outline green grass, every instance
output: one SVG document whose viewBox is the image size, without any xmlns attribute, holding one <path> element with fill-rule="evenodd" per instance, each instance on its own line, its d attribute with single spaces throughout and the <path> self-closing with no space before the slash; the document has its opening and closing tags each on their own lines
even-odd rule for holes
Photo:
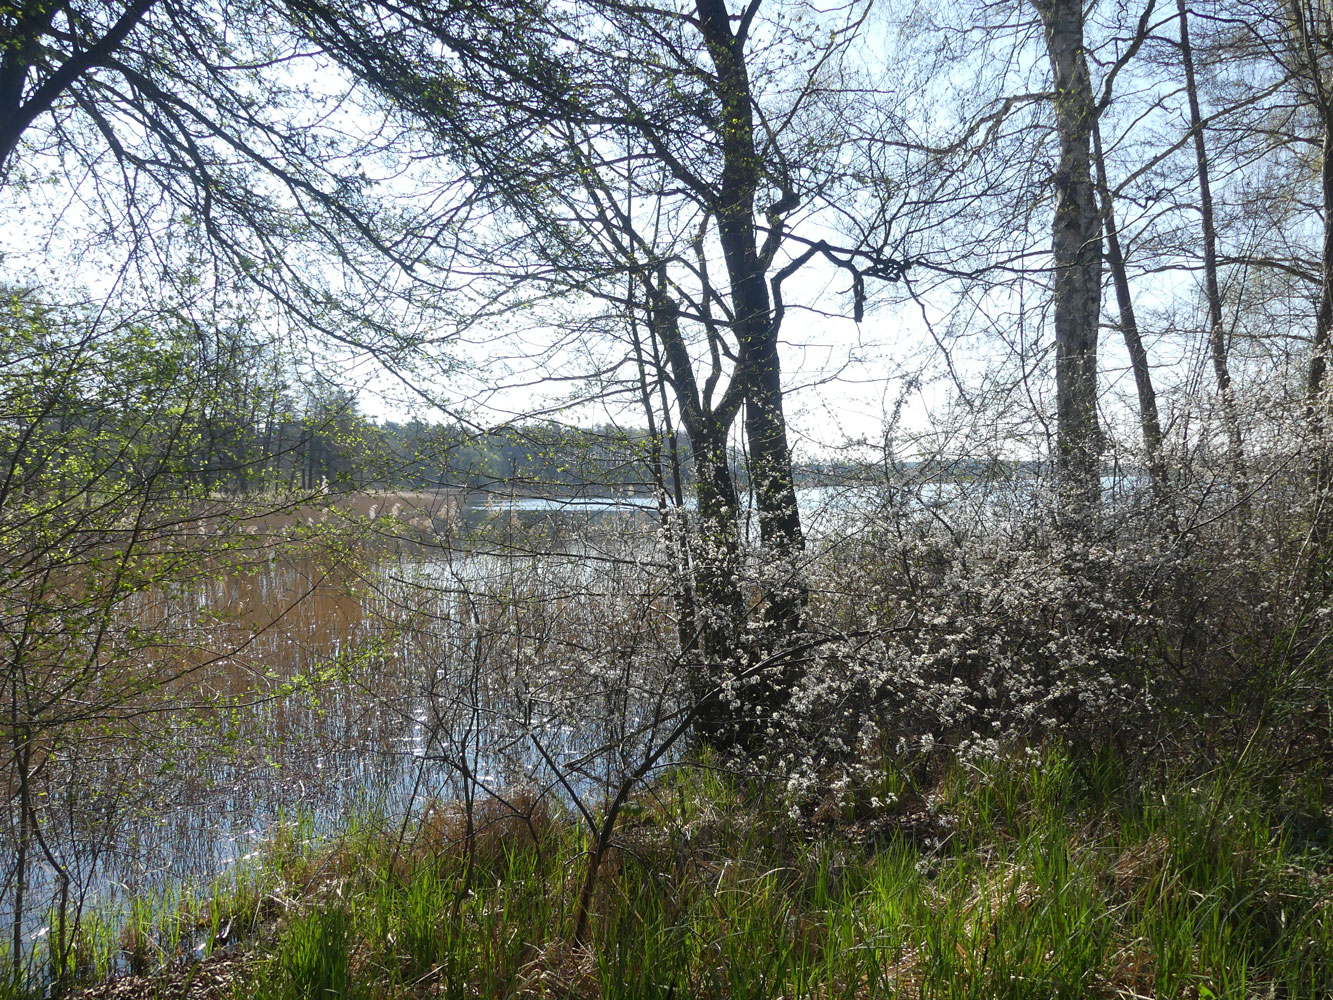
<svg viewBox="0 0 1333 1000">
<path fill-rule="evenodd" d="M 589 844 L 573 820 L 536 809 L 524 820 L 488 806 L 472 853 L 460 841 L 462 824 L 437 810 L 407 844 L 369 826 L 312 853 L 291 842 L 270 847 L 264 866 L 220 887 L 212 900 L 177 906 L 197 923 L 247 919 L 244 953 L 231 995 L 266 1000 L 391 997 L 764 998 L 945 998 L 1248 997 L 1322 998 L 1333 995 L 1333 858 L 1317 838 L 1293 836 L 1274 784 L 1239 771 L 1148 787 L 1128 781 L 1109 755 L 1087 761 L 1055 750 L 1005 761 L 952 766 L 923 790 L 896 776 L 898 794 L 934 815 L 934 843 L 900 832 L 894 808 L 824 822 L 792 821 L 773 792 L 682 766 L 643 792 L 598 885 L 588 948 L 571 948 L 573 903 Z M 1307 812 L 1318 780 L 1307 777 L 1287 784 Z M 142 908 L 131 921 L 143 937 L 162 935 Z"/>
<path fill-rule="evenodd" d="M 1290 840 L 1275 810 L 1237 778 L 1146 790 L 1126 784 L 1106 761 L 1080 767 L 1055 750 L 1037 759 L 955 767 L 931 791 L 944 843 L 929 849 L 894 833 L 891 815 L 880 836 L 865 844 L 844 824 L 814 827 L 777 820 L 775 810 L 756 812 L 754 790 L 683 768 L 646 793 L 600 885 L 589 948 L 570 948 L 572 898 L 586 844 L 577 827 L 557 817 L 543 823 L 535 841 L 523 824 L 492 815 L 468 887 L 463 852 L 447 830 L 428 830 L 405 850 L 371 837 L 340 847 L 336 883 L 275 924 L 236 994 L 277 1000 L 322 996 L 570 997 L 849 998 L 1318 997 L 1333 995 L 1333 921 L 1328 855 Z"/>
<path fill-rule="evenodd" d="M 170 884 L 135 896 L 123 910 L 89 908 L 79 919 L 62 957 L 54 934 L 47 933 L 25 952 L 22 976 L 14 977 L 8 942 L 0 943 L 0 1000 L 29 1000 L 37 996 L 58 995 L 57 984 L 63 981 L 66 987 L 97 983 L 119 975 L 140 975 L 212 955 L 223 945 L 247 938 L 254 939 L 262 927 L 276 919 L 282 894 L 302 885 L 326 858 L 318 852 L 309 818 L 277 821 L 255 858 L 239 860 L 227 876 L 205 885 Z M 57 927 L 57 915 L 49 913 L 44 924 Z"/>
</svg>

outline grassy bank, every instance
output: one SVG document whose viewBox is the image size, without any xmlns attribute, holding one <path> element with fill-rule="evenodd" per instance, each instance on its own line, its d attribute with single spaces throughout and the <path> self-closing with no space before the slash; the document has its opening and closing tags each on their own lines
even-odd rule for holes
<svg viewBox="0 0 1333 1000">
<path fill-rule="evenodd" d="M 221 996 L 301 1000 L 330 997 L 910 997 L 914 998 L 1179 997 L 1326 997 L 1333 994 L 1333 869 L 1320 773 L 1277 783 L 1254 761 L 1179 782 L 1130 781 L 1113 759 L 1049 751 L 988 762 L 942 764 L 916 784 L 888 767 L 881 787 L 796 811 L 770 787 L 697 767 L 666 773 L 636 800 L 599 878 L 589 942 L 571 944 L 574 902 L 589 846 L 579 826 L 539 801 L 482 807 L 471 843 L 459 816 L 437 808 L 403 840 L 396 829 L 366 827 L 319 848 L 303 849 L 291 836 L 271 847 L 262 865 L 218 888 L 208 905 L 208 935 L 228 957 L 99 988 L 105 996 Z M 164 932 L 145 923 L 134 938 L 148 951 Z"/>
</svg>

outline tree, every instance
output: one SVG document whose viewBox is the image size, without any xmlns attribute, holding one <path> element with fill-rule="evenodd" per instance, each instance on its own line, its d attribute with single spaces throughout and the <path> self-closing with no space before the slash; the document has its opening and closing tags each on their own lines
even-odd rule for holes
<svg viewBox="0 0 1333 1000">
<path fill-rule="evenodd" d="M 56 896 L 44 902 L 55 917 L 50 944 L 53 977 L 62 981 L 72 972 L 72 938 L 82 905 L 73 875 L 80 848 L 54 835 L 60 804 L 81 788 L 72 778 L 93 749 L 127 756 L 142 746 L 143 720 L 174 706 L 170 687 L 224 652 L 198 650 L 202 628 L 155 614 L 154 598 L 220 572 L 238 572 L 260 542 L 244 531 L 244 520 L 279 503 L 270 497 L 256 505 L 214 489 L 238 470 L 218 464 L 221 454 L 200 430 L 213 408 L 215 385 L 197 358 L 196 331 L 171 314 L 114 316 L 106 311 L 53 305 L 29 291 L 7 290 L 0 302 L 0 628 L 0 783 L 10 790 L 8 843 L 15 848 L 9 953 L 15 974 L 23 973 L 25 917 L 35 909 L 30 875 L 38 857 L 50 871 Z M 125 768 L 117 780 L 81 792 L 97 802 L 84 817 L 83 850 L 115 837 L 119 812 L 133 793 L 134 768 Z"/>
<path fill-rule="evenodd" d="M 181 293 L 208 283 L 225 295 L 237 281 L 278 303 L 305 328 L 386 353 L 397 331 L 368 301 L 381 297 L 390 274 L 412 262 L 411 236 L 383 237 L 385 215 L 374 205 L 374 121 L 342 111 L 349 84 L 319 72 L 315 53 L 291 33 L 276 7 L 265 0 L 242 0 L 219 6 L 182 0 L 37 0 L 0 3 L 0 190 L 10 210 L 37 217 L 44 195 L 54 199 L 43 240 L 57 240 L 63 218 L 77 253 L 111 254 L 95 263 L 122 281 L 137 268 L 150 286 L 163 284 Z M 24 252 L 17 229 L 5 251 Z M 335 272 L 322 265 L 331 258 L 340 262 Z M 319 86 L 302 79 L 319 74 Z"/>
<path fill-rule="evenodd" d="M 1319 144 L 1319 213 L 1321 220 L 1318 262 L 1318 290 L 1306 379 L 1304 412 L 1313 453 L 1310 464 L 1314 500 L 1309 567 L 1318 578 L 1327 574 L 1327 561 L 1333 541 L 1333 452 L 1329 445 L 1330 397 L 1327 372 L 1333 317 L 1333 18 L 1325 5 L 1289 0 L 1281 14 L 1286 27 L 1277 54 L 1280 64 L 1289 73 L 1301 102 L 1308 110 L 1317 131 L 1310 142 Z"/>
<path fill-rule="evenodd" d="M 1082 3 L 1077 0 L 1032 0 L 1043 22 L 1052 73 L 1056 126 L 1060 148 L 1055 177 L 1056 198 L 1052 245 L 1052 277 L 1057 395 L 1057 463 L 1062 521 L 1068 530 L 1085 530 L 1100 495 L 1100 456 L 1103 445 L 1097 413 L 1097 353 L 1102 284 L 1102 229 L 1091 172 L 1091 141 L 1098 114 L 1084 48 Z"/>
<path fill-rule="evenodd" d="M 1139 418 L 1149 479 L 1158 500 L 1165 501 L 1168 488 L 1163 436 L 1155 391 L 1147 353 L 1140 333 L 1115 216 L 1114 195 L 1107 177 L 1107 167 L 1099 127 L 1094 126 L 1092 134 L 1097 190 L 1106 245 L 1106 265 L 1111 274 L 1119 313 L 1119 325 L 1130 358 L 1138 400 Z"/>
<path fill-rule="evenodd" d="M 645 379 L 672 392 L 671 406 L 691 441 L 701 532 L 693 557 L 701 614 L 696 643 L 710 664 L 698 689 L 711 692 L 718 662 L 743 670 L 747 642 L 770 646 L 800 629 L 805 598 L 798 565 L 805 538 L 795 500 L 779 350 L 784 311 L 782 284 L 810 261 L 820 259 L 852 275 L 858 316 L 868 276 L 893 280 L 903 268 L 876 246 L 837 247 L 790 231 L 796 210 L 814 211 L 839 184 L 836 65 L 862 17 L 859 5 L 840 15 L 830 39 L 816 19 L 801 21 L 802 6 L 775 9 L 754 1 L 734 15 L 721 0 L 701 0 L 687 7 L 594 0 L 564 8 L 533 1 L 496 12 L 484 5 L 293 0 L 287 6 L 312 38 L 407 119 L 427 126 L 438 162 L 460 171 L 458 201 L 478 213 L 501 212 L 471 245 L 454 280 L 486 270 L 502 293 L 592 294 L 612 306 L 609 320 L 631 328 L 625 362 L 643 362 Z M 767 580 L 763 589 L 760 634 L 746 638 L 743 621 L 750 602 L 739 585 L 738 503 L 726 443 L 736 420 L 742 420 Z M 782 698 L 781 681 L 755 705 Z M 461 217 L 449 231 L 455 242 L 467 224 Z M 796 54 L 776 56 L 779 38 Z"/>
<path fill-rule="evenodd" d="M 906 106 L 877 133 L 866 129 L 863 140 L 883 149 L 883 189 L 898 192 L 894 222 L 906 233 L 913 265 L 910 286 L 935 343 L 946 355 L 947 379 L 970 413 L 978 406 L 1004 405 L 1019 427 L 997 429 L 999 448 L 1032 449 L 1039 434 L 1052 458 L 1059 520 L 1067 532 L 1083 532 L 1098 508 L 1106 436 L 1100 411 L 1104 403 L 1100 335 L 1104 262 L 1116 287 L 1123 336 L 1134 376 L 1146 463 L 1161 483 L 1163 436 L 1148 354 L 1135 317 L 1121 231 L 1099 135 L 1106 128 L 1116 148 L 1123 137 L 1116 84 L 1129 75 L 1130 103 L 1145 89 L 1134 76 L 1141 47 L 1153 36 L 1155 3 L 1104 10 L 1033 0 L 1030 20 L 1012 5 L 981 5 L 932 13 L 913 27 L 919 41 L 893 63 L 895 78 L 911 72 Z M 954 347 L 984 336 L 988 358 L 979 384 L 964 375 L 975 352 L 955 364 Z M 1037 237 L 1044 213 L 1051 212 L 1048 239 Z"/>
<path fill-rule="evenodd" d="M 1227 431 L 1232 461 L 1239 477 L 1244 464 L 1243 442 L 1238 415 L 1235 411 L 1234 393 L 1228 361 L 1229 350 L 1223 315 L 1223 305 L 1218 276 L 1217 235 L 1207 147 L 1195 70 L 1194 56 L 1189 33 L 1189 15 L 1185 0 L 1176 0 L 1179 19 L 1180 54 L 1183 68 L 1190 115 L 1190 129 L 1194 146 L 1199 195 L 1199 211 L 1202 229 L 1205 294 L 1208 310 L 1208 344 L 1221 402 L 1223 418 Z M 1236 484 L 1243 490 L 1243 478 Z"/>
<path fill-rule="evenodd" d="M 1328 331 L 1333 322 L 1333 295 L 1325 295 L 1333 246 L 1327 211 L 1333 206 L 1333 173 L 1329 167 L 1328 14 L 1316 4 L 1259 0 L 1232 11 L 1209 4 L 1177 5 L 1178 31 L 1162 45 L 1183 78 L 1189 123 L 1179 142 L 1192 146 L 1196 196 L 1182 202 L 1180 211 L 1199 214 L 1204 239 L 1197 266 L 1203 271 L 1207 353 L 1217 386 L 1230 460 L 1241 492 L 1293 444 L 1309 450 L 1309 473 L 1313 494 L 1307 568 L 1313 570 L 1322 560 L 1329 533 L 1327 525 L 1323 375 Z M 1263 374 L 1242 389 L 1247 353 L 1258 363 L 1302 369 L 1301 386 Z M 1243 414 L 1238 400 L 1263 387 L 1267 398 Z M 1276 423 L 1284 447 L 1264 441 Z M 1248 456 L 1242 452 L 1243 431 L 1255 439 Z M 1245 475 L 1245 461 L 1259 466 L 1253 477 Z M 1293 406 L 1302 416 L 1293 424 Z"/>
</svg>

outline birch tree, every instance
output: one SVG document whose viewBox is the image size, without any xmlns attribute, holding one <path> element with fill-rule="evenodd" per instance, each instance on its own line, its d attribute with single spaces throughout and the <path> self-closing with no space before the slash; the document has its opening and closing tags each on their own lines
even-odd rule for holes
<svg viewBox="0 0 1333 1000">
<path fill-rule="evenodd" d="M 1097 356 L 1102 284 L 1102 232 L 1092 176 L 1092 136 L 1098 115 L 1084 47 L 1082 0 L 1032 0 L 1042 22 L 1051 68 L 1059 158 L 1054 179 L 1056 195 L 1052 233 L 1052 286 L 1056 364 L 1057 420 L 1057 468 L 1061 520 L 1068 529 L 1083 530 L 1100 498 L 1100 462 L 1103 440 L 1097 413 Z"/>
</svg>

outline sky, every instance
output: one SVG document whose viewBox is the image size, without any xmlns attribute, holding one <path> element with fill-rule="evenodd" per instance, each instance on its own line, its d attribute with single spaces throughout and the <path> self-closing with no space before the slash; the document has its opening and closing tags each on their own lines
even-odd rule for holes
<svg viewBox="0 0 1333 1000">
<path fill-rule="evenodd" d="M 846 275 L 814 262 L 786 284 L 789 307 L 781 344 L 790 434 L 799 459 L 865 452 L 856 442 L 880 445 L 890 433 L 899 449 L 977 447 L 979 440 L 1013 455 L 1040 443 L 1041 429 L 1033 426 L 1033 411 L 1048 409 L 1050 384 L 1042 310 L 1008 292 L 978 293 L 935 285 L 919 303 L 906 294 L 906 285 L 871 290 L 871 305 L 861 323 L 852 322 Z M 296 377 L 314 384 L 331 380 L 358 390 L 363 412 L 377 419 L 435 418 L 442 414 L 464 414 L 481 425 L 533 413 L 556 413 L 574 423 L 618 422 L 640 427 L 643 421 L 633 400 L 574 403 L 586 389 L 576 381 L 547 380 L 604 364 L 616 349 L 593 337 L 577 338 L 553 350 L 565 332 L 530 315 L 499 317 L 456 337 L 437 353 L 423 352 L 407 379 L 385 372 L 372 357 L 339 349 L 272 312 L 242 289 L 228 303 L 293 346 Z M 94 208 L 100 208 L 91 175 L 63 173 L 50 161 L 51 170 L 0 194 L 0 281 L 60 290 L 68 297 L 150 303 L 161 297 L 151 274 L 161 262 L 149 254 L 142 269 L 125 266 L 133 249 L 99 231 Z M 948 73 L 927 65 L 911 46 L 923 42 L 925 28 L 949 12 L 904 2 L 889 16 L 868 19 L 850 61 L 863 70 L 896 73 L 904 131 L 928 133 L 944 121 L 982 74 L 1003 90 L 1040 86 L 1041 60 L 1033 60 L 1022 25 L 994 35 L 992 48 L 978 47 L 975 25 L 954 36 L 960 62 Z M 1104 420 L 1125 426 L 1133 387 L 1119 336 L 1108 320 L 1103 329 Z M 1158 338 L 1149 343 L 1163 384 L 1191 385 L 1203 365 L 1196 340 Z M 1177 274 L 1135 288 L 1142 302 L 1197 301 L 1197 276 Z M 337 101 L 342 84 L 324 63 L 298 62 L 289 83 L 312 87 L 312 101 Z M 1049 207 L 1039 206 L 1015 241 L 1038 244 L 1049 237 Z M 339 128 L 371 130 L 368 108 L 339 103 Z M 417 181 L 405 176 L 378 185 L 390 197 L 406 197 Z M 805 232 L 816 237 L 832 230 L 817 216 L 805 219 Z M 336 266 L 316 263 L 312 267 L 336 286 Z M 1031 356 L 1016 359 L 1012 345 L 1017 337 Z M 927 77 L 935 90 L 911 93 Z M 842 5 L 830 5 L 826 18 L 840 16 Z M 964 421 L 974 424 L 964 438 L 956 429 Z M 1008 49 L 1008 68 L 993 61 Z M 403 315 L 405 325 L 426 322 Z"/>
</svg>

